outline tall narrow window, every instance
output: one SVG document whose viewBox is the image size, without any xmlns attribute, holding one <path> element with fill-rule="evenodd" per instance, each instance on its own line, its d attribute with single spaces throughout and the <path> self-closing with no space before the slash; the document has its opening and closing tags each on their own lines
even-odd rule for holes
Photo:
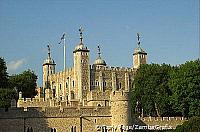
<svg viewBox="0 0 200 132">
<path fill-rule="evenodd" d="M 76 82 L 72 81 L 72 86 L 75 87 L 75 83 Z"/>
<path fill-rule="evenodd" d="M 60 91 L 62 89 L 62 85 L 60 83 Z"/>
<path fill-rule="evenodd" d="M 73 125 L 71 128 L 71 132 L 73 132 Z"/>
<path fill-rule="evenodd" d="M 53 89 L 53 98 L 55 98 L 56 90 L 57 89 Z"/>
<path fill-rule="evenodd" d="M 119 84 L 119 88 L 121 89 L 121 81 Z"/>
<path fill-rule="evenodd" d="M 68 83 L 66 81 L 66 88 L 68 88 Z"/>
<path fill-rule="evenodd" d="M 76 126 L 74 126 L 74 132 L 76 132 Z"/>
</svg>

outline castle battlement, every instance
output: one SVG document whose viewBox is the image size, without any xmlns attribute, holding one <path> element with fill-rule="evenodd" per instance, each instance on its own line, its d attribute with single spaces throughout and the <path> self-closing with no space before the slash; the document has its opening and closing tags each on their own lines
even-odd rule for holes
<svg viewBox="0 0 200 132">
<path fill-rule="evenodd" d="M 93 65 L 91 66 L 90 64 L 90 69 L 93 70 L 102 70 L 107 71 L 105 70 L 114 71 L 120 71 L 133 72 L 134 70 L 134 68 L 122 67 L 118 67 L 104 66 Z"/>
<path fill-rule="evenodd" d="M 92 91 L 87 94 L 87 97 L 88 101 L 93 100 L 110 100 L 110 91 L 108 90 L 104 91 L 106 92 L 98 91 Z"/>
<path fill-rule="evenodd" d="M 0 109 L 0 119 L 5 118 L 26 118 L 35 117 L 33 118 L 40 117 L 70 117 L 91 116 L 111 116 L 110 109 L 110 107 L 68 107 L 64 108 L 58 107 L 29 107 L 25 108 L 21 107 L 22 108 L 9 108 L 8 110 L 2 109 Z"/>
<path fill-rule="evenodd" d="M 110 95 L 111 96 L 111 100 L 114 101 L 128 101 L 130 97 L 129 98 L 130 94 L 128 91 L 121 90 L 123 91 L 112 91 Z"/>
<path fill-rule="evenodd" d="M 40 107 L 45 106 L 50 106 L 50 104 L 49 100 L 44 100 L 44 98 L 22 98 L 20 99 L 19 99 L 17 103 L 17 107 L 35 107 L 42 106 Z"/>
<path fill-rule="evenodd" d="M 182 117 L 144 117 L 142 118 L 143 117 L 139 118 L 144 121 L 156 121 L 154 122 L 159 121 L 170 121 L 168 122 L 175 121 L 183 121 L 188 120 L 186 118 Z"/>
<path fill-rule="evenodd" d="M 74 71 L 74 70 L 73 66 L 72 68 L 69 68 L 64 71 L 56 72 L 55 74 L 51 74 L 52 77 L 64 76 L 62 75 L 67 74 L 68 75 Z"/>
</svg>

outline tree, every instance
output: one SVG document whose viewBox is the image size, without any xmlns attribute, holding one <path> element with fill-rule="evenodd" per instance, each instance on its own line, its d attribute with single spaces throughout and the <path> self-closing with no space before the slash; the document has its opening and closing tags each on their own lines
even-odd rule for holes
<svg viewBox="0 0 200 132">
<path fill-rule="evenodd" d="M 171 95 L 171 91 L 168 86 L 169 72 L 171 70 L 171 66 L 169 65 L 164 64 L 160 65 L 156 64 L 145 64 L 147 65 L 142 65 L 138 70 L 135 76 L 133 84 L 132 95 L 132 103 L 133 109 L 137 109 L 139 110 L 135 110 L 141 114 L 152 116 L 166 116 L 171 114 L 171 108 L 169 99 L 169 95 Z"/>
<path fill-rule="evenodd" d="M 192 117 L 187 121 L 182 124 L 183 125 L 177 126 L 177 128 L 173 131 L 176 132 L 199 132 L 200 130 L 200 117 L 194 117 L 196 116 Z"/>
<path fill-rule="evenodd" d="M 14 89 L 0 89 L 0 108 L 6 108 L 10 107 L 11 103 L 11 100 L 16 98 L 17 93 L 16 92 Z"/>
<path fill-rule="evenodd" d="M 37 84 L 36 85 L 37 77 L 33 71 L 29 70 L 25 71 L 23 73 L 16 75 L 10 76 L 9 81 L 12 88 L 16 88 L 19 93 L 21 91 L 23 95 L 23 97 L 25 97 L 30 98 L 35 96 L 36 94 L 36 93 L 35 89 Z"/>
<path fill-rule="evenodd" d="M 8 87 L 8 76 L 6 64 L 3 58 L 0 57 L 0 88 L 4 88 Z"/>
<path fill-rule="evenodd" d="M 171 97 L 171 103 L 173 106 L 173 110 L 174 108 L 177 115 L 181 115 L 186 117 L 190 116 L 200 116 L 200 72 L 200 60 L 195 60 L 197 61 L 193 61 L 187 62 L 177 67 L 171 72 L 170 77 L 169 85 L 172 90 L 173 93 Z"/>
</svg>

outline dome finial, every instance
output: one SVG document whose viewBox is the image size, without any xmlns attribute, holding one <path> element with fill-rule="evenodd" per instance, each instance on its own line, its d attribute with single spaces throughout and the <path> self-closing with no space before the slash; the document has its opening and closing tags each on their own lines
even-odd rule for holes
<svg viewBox="0 0 200 132">
<path fill-rule="evenodd" d="M 83 32 L 83 28 L 81 26 L 79 29 L 80 35 L 80 40 L 82 45 L 83 39 L 83 34 L 82 36 Z"/>
<path fill-rule="evenodd" d="M 139 48 L 140 46 L 140 38 L 141 38 L 139 33 L 137 33 L 137 42 Z"/>
</svg>

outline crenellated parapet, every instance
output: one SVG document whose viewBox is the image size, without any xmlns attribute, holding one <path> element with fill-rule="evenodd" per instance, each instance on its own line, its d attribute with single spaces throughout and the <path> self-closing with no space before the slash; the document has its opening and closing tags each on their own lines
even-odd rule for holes
<svg viewBox="0 0 200 132">
<path fill-rule="evenodd" d="M 146 126 L 150 126 L 155 127 L 153 126 L 158 127 L 167 127 L 171 129 L 175 129 L 177 125 L 181 125 L 183 122 L 187 121 L 187 119 L 183 117 L 143 117 L 139 118 L 142 122 L 146 124 Z M 135 124 L 137 124 L 136 121 Z"/>
<path fill-rule="evenodd" d="M 136 70 L 134 68 L 122 67 L 117 67 L 105 66 L 91 65 L 90 64 L 90 69 L 93 70 L 97 70 L 110 71 L 122 71 L 129 72 L 133 72 Z"/>
<path fill-rule="evenodd" d="M 64 118 L 70 117 L 74 117 L 74 118 L 82 116 L 111 116 L 110 109 L 110 107 L 79 107 L 81 108 L 75 107 L 68 107 L 64 108 L 58 107 L 29 107 L 25 108 L 10 108 L 7 110 L 1 108 L 0 111 L 0 119 L 5 118 L 28 118 L 35 117 L 33 118 L 44 117 L 54 117 L 59 118 L 66 117 Z"/>
<path fill-rule="evenodd" d="M 90 91 L 87 95 L 87 99 L 88 101 L 95 100 L 110 100 L 110 92 L 112 92 L 108 90 L 104 92 L 100 91 Z"/>
<path fill-rule="evenodd" d="M 70 75 L 74 72 L 74 68 L 67 68 L 69 69 L 65 69 L 65 71 L 56 72 L 56 73 L 51 75 L 51 78 L 56 78 L 63 77 L 63 75 Z"/>
<path fill-rule="evenodd" d="M 125 91 L 121 90 L 119 91 L 112 91 L 110 95 L 111 99 L 111 101 L 114 101 L 112 102 L 117 101 L 129 101 L 130 99 L 130 92 Z"/>
<path fill-rule="evenodd" d="M 23 98 L 19 99 L 17 103 L 17 107 L 41 107 L 46 106 L 46 107 L 50 106 L 50 101 L 48 100 L 43 99 L 45 98 Z"/>
</svg>

